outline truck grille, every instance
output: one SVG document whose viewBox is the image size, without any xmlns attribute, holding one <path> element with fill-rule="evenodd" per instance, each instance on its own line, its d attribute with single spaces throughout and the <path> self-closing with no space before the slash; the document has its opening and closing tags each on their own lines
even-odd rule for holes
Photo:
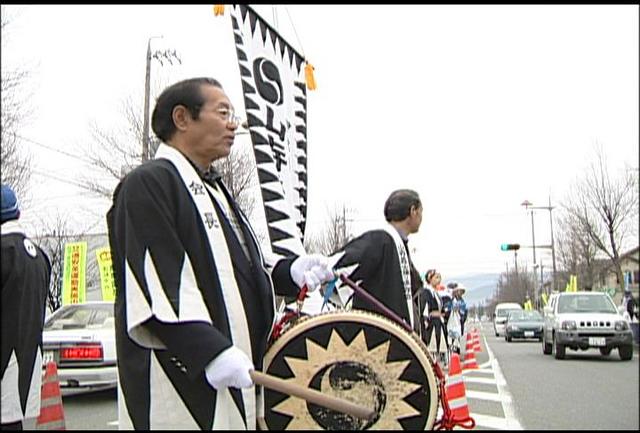
<svg viewBox="0 0 640 433">
<path fill-rule="evenodd" d="M 583 328 L 587 327 L 596 328 L 611 328 L 612 326 L 610 321 L 580 321 L 580 327 Z"/>
</svg>

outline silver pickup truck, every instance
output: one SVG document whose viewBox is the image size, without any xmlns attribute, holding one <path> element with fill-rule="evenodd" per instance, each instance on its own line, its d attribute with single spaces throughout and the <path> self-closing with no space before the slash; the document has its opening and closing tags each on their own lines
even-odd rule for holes
<svg viewBox="0 0 640 433">
<path fill-rule="evenodd" d="M 567 347 L 573 350 L 587 350 L 591 348 L 597 348 L 603 356 L 608 356 L 614 348 L 618 348 L 620 359 L 625 360 L 631 360 L 633 355 L 633 336 L 629 323 L 619 312 L 608 294 L 601 292 L 565 292 L 551 295 L 548 306 L 544 308 L 544 320 L 542 345 L 544 354 L 555 354 L 555 359 L 564 359 Z"/>
</svg>

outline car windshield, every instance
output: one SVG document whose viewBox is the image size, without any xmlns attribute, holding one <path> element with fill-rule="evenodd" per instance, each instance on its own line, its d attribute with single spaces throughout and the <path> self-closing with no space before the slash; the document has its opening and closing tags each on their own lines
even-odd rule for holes
<svg viewBox="0 0 640 433">
<path fill-rule="evenodd" d="M 499 317 L 506 317 L 512 312 L 517 312 L 522 310 L 519 309 L 501 309 L 497 311 L 496 315 Z"/>
<path fill-rule="evenodd" d="M 531 311 L 511 311 L 508 318 L 509 322 L 523 321 L 527 321 L 527 322 L 531 321 L 535 322 L 544 320 L 538 311 Z"/>
<path fill-rule="evenodd" d="M 91 328 L 96 329 L 112 327 L 113 325 L 114 308 L 113 304 L 75 304 L 73 305 L 65 306 L 51 316 L 45 324 L 44 329 L 49 330 L 76 329 Z"/>
<path fill-rule="evenodd" d="M 561 296 L 558 301 L 558 313 L 609 313 L 616 314 L 617 310 L 611 301 L 605 295 L 577 295 L 571 295 Z"/>
</svg>

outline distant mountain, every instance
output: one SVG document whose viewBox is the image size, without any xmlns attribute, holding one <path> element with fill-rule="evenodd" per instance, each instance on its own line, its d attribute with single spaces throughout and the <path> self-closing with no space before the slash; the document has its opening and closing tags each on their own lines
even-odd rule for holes
<svg viewBox="0 0 640 433">
<path fill-rule="evenodd" d="M 458 276 L 446 279 L 445 284 L 454 281 L 463 284 L 467 289 L 465 293 L 464 298 L 468 306 L 481 304 L 487 299 L 492 297 L 497 286 L 500 274 L 498 273 L 482 273 L 478 274 L 469 274 Z"/>
</svg>

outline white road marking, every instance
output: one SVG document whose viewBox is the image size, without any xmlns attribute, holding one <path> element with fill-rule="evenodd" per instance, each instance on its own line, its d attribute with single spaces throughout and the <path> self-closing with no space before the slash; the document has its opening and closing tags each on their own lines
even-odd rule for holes
<svg viewBox="0 0 640 433">
<path fill-rule="evenodd" d="M 470 374 L 474 373 L 487 374 L 493 375 L 494 373 L 492 369 L 490 368 L 479 368 L 481 369 L 469 370 L 463 370 L 462 373 L 465 374 Z"/>
<path fill-rule="evenodd" d="M 494 378 L 484 378 L 472 377 L 464 376 L 464 382 L 467 383 L 489 384 L 497 385 L 497 380 Z"/>
<path fill-rule="evenodd" d="M 490 401 L 503 402 L 505 397 L 500 395 L 496 393 L 484 392 L 470 390 L 466 390 L 466 398 L 472 398 L 480 400 L 486 400 Z"/>
<path fill-rule="evenodd" d="M 114 421 L 108 422 L 107 425 L 113 426 L 117 426 L 119 422 L 120 421 L 116 420 Z"/>
<path fill-rule="evenodd" d="M 494 356 L 486 340 L 486 336 L 483 336 L 485 342 L 485 346 L 493 367 L 495 374 L 496 382 L 498 390 L 498 394 L 502 397 L 502 405 L 506 421 L 506 429 L 513 430 L 521 430 L 523 429 L 516 416 L 515 410 L 512 397 L 507 387 L 507 383 L 500 368 L 498 361 Z"/>
<path fill-rule="evenodd" d="M 501 430 L 522 430 L 521 426 L 516 427 L 512 424 L 509 423 L 509 419 L 480 414 L 470 413 L 471 417 L 476 421 L 476 428 L 480 426 L 490 428 Z"/>
</svg>

